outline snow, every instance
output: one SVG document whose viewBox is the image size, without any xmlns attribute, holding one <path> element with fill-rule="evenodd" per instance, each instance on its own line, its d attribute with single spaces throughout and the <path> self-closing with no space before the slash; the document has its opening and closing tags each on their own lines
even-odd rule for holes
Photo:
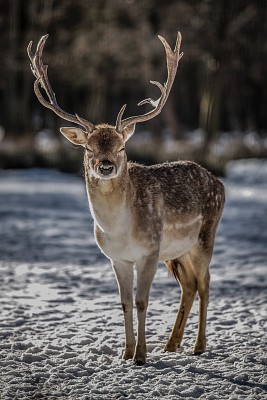
<svg viewBox="0 0 267 400">
<path fill-rule="evenodd" d="M 180 290 L 163 265 L 159 266 L 151 293 L 147 324 L 148 360 L 142 368 L 120 358 L 124 343 L 123 318 L 115 278 L 108 262 L 101 254 L 95 244 L 83 180 L 79 177 L 46 170 L 4 171 L 0 173 L 0 400 L 57 399 L 71 400 L 136 399 L 203 399 L 207 400 L 226 399 L 267 399 L 266 309 L 267 299 L 266 280 L 267 246 L 267 161 L 253 160 L 230 163 L 226 180 L 227 203 L 217 237 L 211 268 L 211 285 L 207 335 L 207 352 L 200 356 L 193 356 L 192 352 L 197 330 L 197 301 L 193 308 L 188 321 L 182 349 L 175 353 L 164 353 L 163 348 L 170 332 L 177 312 Z"/>
</svg>

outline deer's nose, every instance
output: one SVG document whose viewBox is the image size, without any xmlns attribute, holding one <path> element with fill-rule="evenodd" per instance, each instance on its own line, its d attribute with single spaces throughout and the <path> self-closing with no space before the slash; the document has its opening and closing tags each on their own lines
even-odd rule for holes
<svg viewBox="0 0 267 400">
<path fill-rule="evenodd" d="M 107 160 L 104 160 L 100 162 L 98 166 L 98 169 L 101 174 L 105 176 L 112 174 L 114 171 L 115 173 L 115 165 L 111 163 L 111 162 Z"/>
</svg>

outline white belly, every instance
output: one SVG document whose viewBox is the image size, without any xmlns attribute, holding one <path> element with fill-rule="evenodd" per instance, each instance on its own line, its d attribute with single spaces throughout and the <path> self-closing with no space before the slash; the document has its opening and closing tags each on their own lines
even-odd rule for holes
<svg viewBox="0 0 267 400">
<path fill-rule="evenodd" d="M 98 245 L 106 256 L 112 260 L 130 262 L 134 263 L 149 256 L 151 247 L 155 250 L 156 243 L 154 241 L 152 247 L 151 244 L 153 243 L 139 242 L 132 236 L 132 232 L 129 228 L 125 229 L 125 224 L 123 224 L 118 232 L 116 232 L 115 228 L 113 232 L 108 234 L 100 230 L 96 236 Z M 164 225 L 162 236 L 159 245 L 159 260 L 164 261 L 176 258 L 188 252 L 193 245 L 197 242 L 203 217 L 199 216 L 198 217 L 186 223 L 176 223 Z"/>
<path fill-rule="evenodd" d="M 133 240 L 127 239 L 127 235 L 119 237 L 118 241 L 113 239 L 115 238 L 108 235 L 103 234 L 101 242 L 98 241 L 98 245 L 102 251 L 107 257 L 115 262 L 138 263 L 138 261 L 145 258 L 149 256 L 149 248 L 142 244 L 137 243 Z"/>
<path fill-rule="evenodd" d="M 164 226 L 162 239 L 160 245 L 159 260 L 162 261 L 170 260 L 179 257 L 184 254 L 188 252 L 193 245 L 197 242 L 202 222 L 202 218 L 203 217 L 199 216 L 185 224 L 174 223 Z"/>
</svg>

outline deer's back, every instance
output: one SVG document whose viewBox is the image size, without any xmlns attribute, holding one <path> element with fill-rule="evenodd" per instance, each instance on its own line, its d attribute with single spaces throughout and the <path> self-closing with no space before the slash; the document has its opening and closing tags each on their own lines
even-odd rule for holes
<svg viewBox="0 0 267 400">
<path fill-rule="evenodd" d="M 224 188 L 221 182 L 204 168 L 193 162 L 189 161 L 179 161 L 175 162 L 167 163 L 149 166 L 129 163 L 129 175 L 135 191 L 135 201 L 145 208 L 145 204 L 150 204 L 154 208 L 156 205 L 161 206 L 163 210 L 171 210 L 183 214 L 201 214 L 205 217 L 205 214 L 218 213 L 224 204 Z"/>
</svg>

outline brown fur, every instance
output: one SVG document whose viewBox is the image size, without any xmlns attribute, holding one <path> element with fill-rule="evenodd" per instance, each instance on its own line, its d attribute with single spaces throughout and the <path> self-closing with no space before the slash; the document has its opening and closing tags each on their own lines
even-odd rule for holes
<svg viewBox="0 0 267 400">
<path fill-rule="evenodd" d="M 163 37 L 159 36 L 166 53 L 168 77 L 164 86 L 158 82 L 150 82 L 157 86 L 161 93 L 159 100 L 146 99 L 138 104 L 149 103 L 153 108 L 145 114 L 122 119 L 126 105 L 120 109 L 115 127 L 105 124 L 96 125 L 78 116 L 66 113 L 58 105 L 47 76 L 47 67 L 42 64 L 42 52 L 48 35 L 43 36 L 38 43 L 35 54 L 31 52 L 32 42 L 28 45 L 28 53 L 36 80 L 34 84 L 34 90 L 41 104 L 52 110 L 62 118 L 82 127 L 60 127 L 61 133 L 74 144 L 83 146 L 86 150 L 84 160 L 85 178 L 90 209 L 93 217 L 96 242 L 102 251 L 111 261 L 118 283 L 124 315 L 126 344 L 123 358 L 133 358 L 138 365 L 145 363 L 146 357 L 145 322 L 150 289 L 159 260 L 164 261 L 181 286 L 182 292 L 178 314 L 170 337 L 165 347 L 165 351 L 175 351 L 181 343 L 187 319 L 197 291 L 199 296 L 199 316 L 198 333 L 194 350 L 194 354 L 201 354 L 206 349 L 206 338 L 205 334 L 209 291 L 209 265 L 212 254 L 216 229 L 223 210 L 224 200 L 224 189 L 222 183 L 203 168 L 190 161 L 183 161 L 150 166 L 128 163 L 124 147 L 125 143 L 134 132 L 136 123 L 148 121 L 160 113 L 168 98 L 182 54 L 180 50 L 181 42 L 181 35 L 178 31 L 174 51 Z M 133 326 L 133 266 L 137 271 L 136 302 L 138 320 L 137 341 L 135 338 Z M 49 101 L 45 99 L 39 89 L 40 84 L 45 91 Z"/>
<path fill-rule="evenodd" d="M 106 239 L 110 234 L 104 232 L 120 230 L 120 226 L 116 225 L 119 220 L 122 210 L 130 210 L 128 232 L 136 244 L 145 245 L 147 250 L 147 257 L 152 260 L 157 257 L 159 246 L 164 235 L 171 240 L 183 240 L 187 237 L 190 241 L 191 234 L 195 235 L 192 224 L 199 230 L 197 241 L 189 252 L 176 258 L 164 260 L 168 268 L 182 288 L 181 304 L 171 336 L 164 350 L 173 351 L 180 346 L 187 318 L 197 290 L 200 297 L 200 313 L 199 332 L 195 347 L 195 354 L 202 353 L 205 349 L 206 343 L 205 334 L 207 301 L 208 297 L 209 277 L 208 267 L 212 254 L 216 229 L 222 213 L 225 197 L 223 184 L 215 177 L 202 167 L 191 161 L 180 161 L 149 166 L 128 162 L 125 153 L 118 152 L 123 145 L 125 137 L 120 135 L 109 125 L 100 125 L 88 138 L 87 144 L 89 148 L 94 150 L 94 156 L 86 151 L 84 160 L 85 176 L 89 200 L 98 214 L 95 225 L 95 234 L 97 242 L 107 256 L 113 260 L 117 253 L 106 249 Z M 113 179 L 105 181 L 94 176 L 91 172 L 95 165 L 105 159 L 118 166 L 120 174 Z M 131 346 L 127 342 L 125 354 L 125 358 L 132 357 Z M 116 241 L 124 243 L 124 232 L 121 236 L 112 238 L 116 249 Z M 132 256 L 127 253 L 123 256 L 126 263 L 132 263 Z M 122 301 L 124 310 L 128 310 L 129 306 L 126 301 Z M 99 226 L 97 222 L 100 217 L 106 226 Z M 139 313 L 144 304 L 138 300 Z M 125 241 L 125 247 L 130 244 Z M 200 215 L 202 220 L 197 221 Z M 138 357 L 143 360 L 143 355 Z"/>
</svg>

